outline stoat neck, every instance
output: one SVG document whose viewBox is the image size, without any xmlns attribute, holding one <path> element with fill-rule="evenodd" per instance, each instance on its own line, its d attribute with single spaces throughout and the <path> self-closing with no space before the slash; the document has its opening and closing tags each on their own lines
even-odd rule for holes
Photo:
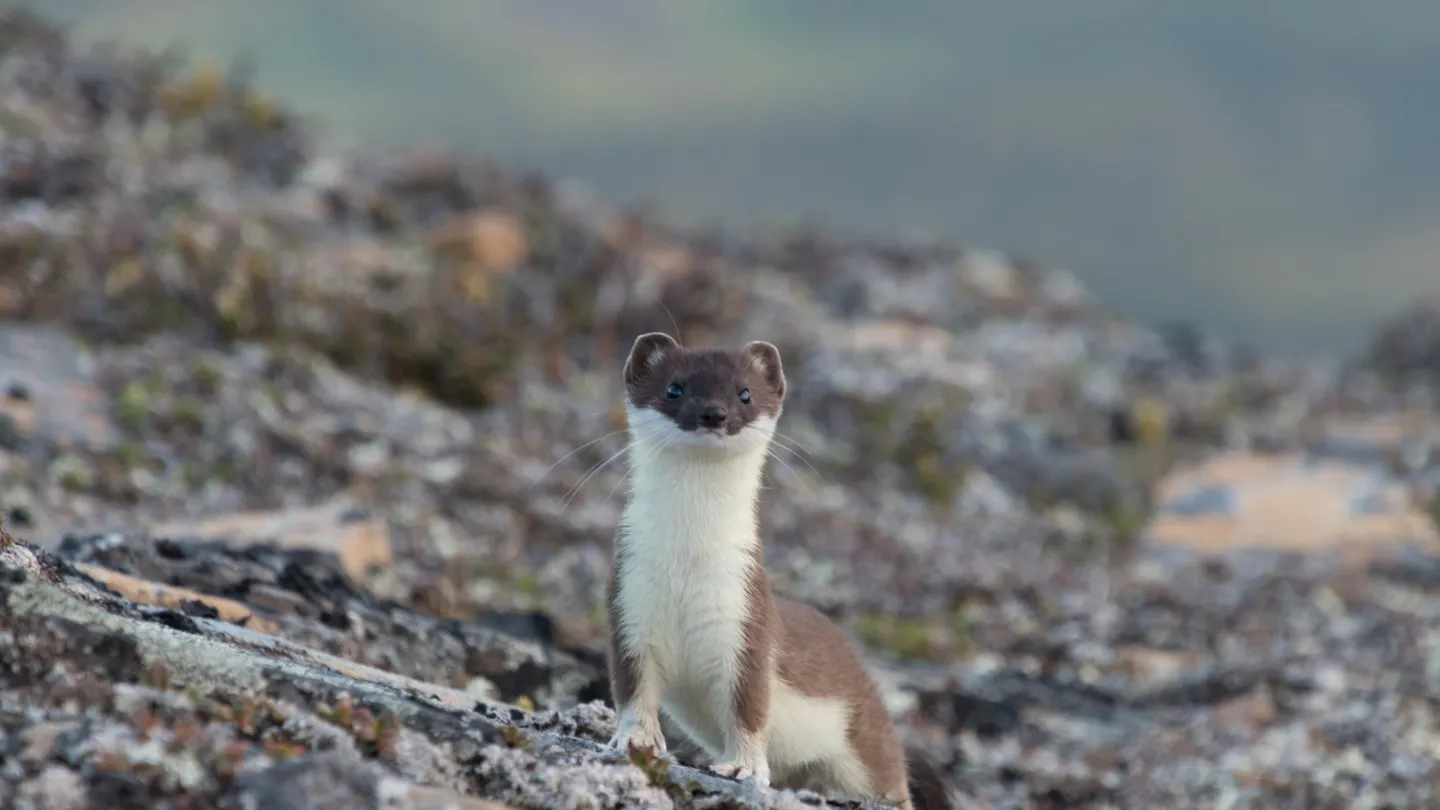
<svg viewBox="0 0 1440 810">
<path fill-rule="evenodd" d="M 622 519 L 634 533 L 689 538 L 687 544 L 696 552 L 708 547 L 752 546 L 759 543 L 757 532 L 758 499 L 766 455 L 762 451 L 727 457 L 699 454 L 680 448 L 655 451 L 638 450 L 631 461 L 631 489 Z"/>
</svg>

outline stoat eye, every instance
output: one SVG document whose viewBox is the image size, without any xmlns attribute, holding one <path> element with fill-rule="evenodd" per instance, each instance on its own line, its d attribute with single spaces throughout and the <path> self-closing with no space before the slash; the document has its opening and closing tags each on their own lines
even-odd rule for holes
<svg viewBox="0 0 1440 810">
<path fill-rule="evenodd" d="M 740 402 L 747 404 L 751 404 L 751 395 L 748 389 L 742 389 L 738 394 Z"/>
<path fill-rule="evenodd" d="M 672 382 L 667 389 L 666 392 L 667 397 L 672 399 L 677 398 L 683 393 L 683 387 L 678 383 Z"/>
</svg>

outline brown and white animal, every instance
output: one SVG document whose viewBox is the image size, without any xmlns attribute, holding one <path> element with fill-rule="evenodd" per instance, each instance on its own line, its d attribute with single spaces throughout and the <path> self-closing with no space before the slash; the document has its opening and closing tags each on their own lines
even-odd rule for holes
<svg viewBox="0 0 1440 810">
<path fill-rule="evenodd" d="M 785 398 L 786 381 L 776 346 L 756 340 L 738 350 L 686 349 L 665 333 L 638 336 L 625 365 L 631 491 L 620 522 L 608 594 L 610 674 L 620 724 L 609 745 L 667 748 L 660 724 L 661 711 L 717 763 L 713 770 L 755 786 L 808 787 L 834 798 L 888 801 L 902 808 L 950 806 L 943 788 L 929 764 L 907 757 L 881 697 L 844 632 L 816 609 L 772 595 L 766 576 L 756 511 L 762 472 Z"/>
</svg>

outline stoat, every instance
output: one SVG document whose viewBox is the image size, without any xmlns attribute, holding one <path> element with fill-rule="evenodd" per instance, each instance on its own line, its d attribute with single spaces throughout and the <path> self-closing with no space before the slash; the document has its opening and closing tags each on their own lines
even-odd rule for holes
<svg viewBox="0 0 1440 810">
<path fill-rule="evenodd" d="M 738 350 L 688 349 L 663 332 L 637 337 L 623 370 L 629 433 L 630 492 L 619 524 L 612 572 L 607 589 L 609 674 L 620 723 L 610 745 L 667 749 L 658 713 L 662 712 L 715 761 L 714 771 L 761 787 L 810 788 L 832 798 L 889 802 L 901 808 L 950 806 L 930 765 L 907 756 L 880 695 L 844 632 L 817 609 L 773 595 L 767 582 L 756 505 L 767 452 L 785 401 L 786 381 L 777 347 L 755 340 Z"/>
</svg>

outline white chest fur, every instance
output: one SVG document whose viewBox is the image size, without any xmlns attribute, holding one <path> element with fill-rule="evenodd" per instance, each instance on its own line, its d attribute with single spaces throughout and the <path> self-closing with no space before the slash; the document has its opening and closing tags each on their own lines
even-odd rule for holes
<svg viewBox="0 0 1440 810">
<path fill-rule="evenodd" d="M 634 653 L 643 650 L 653 666 L 662 708 L 690 735 L 711 750 L 723 747 L 724 728 L 729 727 L 749 606 L 746 587 L 751 565 L 759 564 L 755 503 L 764 453 L 724 457 L 698 456 L 679 449 L 637 450 L 644 458 L 632 471 L 632 495 L 622 517 L 620 538 L 627 561 L 620 573 L 618 595 L 622 643 Z"/>
</svg>

